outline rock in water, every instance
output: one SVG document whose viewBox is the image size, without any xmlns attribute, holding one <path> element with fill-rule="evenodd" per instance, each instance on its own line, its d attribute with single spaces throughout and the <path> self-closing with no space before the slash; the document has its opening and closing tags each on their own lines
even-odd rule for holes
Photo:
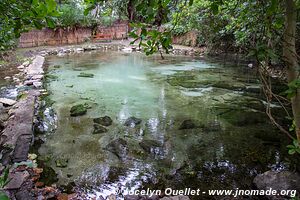
<svg viewBox="0 0 300 200">
<path fill-rule="evenodd" d="M 108 126 L 112 125 L 112 121 L 113 122 L 111 118 L 109 116 L 106 116 L 102 117 L 93 119 L 93 122 L 97 124 L 103 125 L 104 126 Z"/>
<path fill-rule="evenodd" d="M 93 134 L 97 134 L 104 133 L 108 131 L 105 127 L 99 124 L 94 124 L 94 129 Z"/>
<path fill-rule="evenodd" d="M 106 149 L 111 152 L 115 154 L 119 159 L 123 158 L 127 155 L 128 151 L 128 146 L 127 141 L 121 138 L 117 138 L 119 139 L 116 139 L 111 142 L 107 145 L 105 149 Z"/>
<path fill-rule="evenodd" d="M 131 117 L 127 119 L 124 124 L 125 126 L 129 126 L 133 127 L 141 123 L 143 121 L 140 119 L 135 117 Z"/>
<path fill-rule="evenodd" d="M 152 153 L 152 150 L 156 148 L 158 148 L 162 146 L 160 143 L 160 142 L 153 140 L 144 140 L 140 142 L 139 145 L 148 153 Z"/>
<path fill-rule="evenodd" d="M 86 106 L 82 104 L 78 104 L 78 105 L 73 106 L 70 111 L 70 115 L 73 116 L 80 116 L 86 114 L 87 110 Z"/>
<path fill-rule="evenodd" d="M 255 177 L 253 181 L 257 188 L 263 190 L 267 190 L 271 188 L 274 190 L 280 191 L 285 190 L 293 190 L 300 191 L 300 175 L 296 172 L 283 171 L 281 172 L 271 171 L 267 171 L 266 173 L 260 174 Z M 268 196 L 268 199 L 278 199 L 277 196 Z"/>
<path fill-rule="evenodd" d="M 79 74 L 78 77 L 93 78 L 94 76 L 94 74 L 82 72 L 82 73 Z"/>
<path fill-rule="evenodd" d="M 180 124 L 179 130 L 188 129 L 192 129 L 199 128 L 202 126 L 198 124 L 197 123 L 197 122 L 193 120 L 189 119 L 188 120 L 184 120 L 181 125 Z"/>
</svg>

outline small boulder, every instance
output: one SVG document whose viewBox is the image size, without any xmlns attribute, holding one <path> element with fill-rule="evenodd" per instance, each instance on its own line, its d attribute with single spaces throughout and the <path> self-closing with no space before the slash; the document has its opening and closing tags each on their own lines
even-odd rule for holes
<svg viewBox="0 0 300 200">
<path fill-rule="evenodd" d="M 20 69 L 22 69 L 26 68 L 22 65 L 21 65 L 16 68 Z"/>
<path fill-rule="evenodd" d="M 22 65 L 26 67 L 30 64 L 30 61 L 25 61 Z"/>
<path fill-rule="evenodd" d="M 0 98 L 0 103 L 1 103 L 5 106 L 11 106 L 15 104 L 17 102 L 15 100 L 4 98 Z"/>
<path fill-rule="evenodd" d="M 36 88 L 41 88 L 43 84 L 41 83 L 43 82 L 36 81 L 34 83 L 33 81 L 33 86 Z"/>
<path fill-rule="evenodd" d="M 106 116 L 102 117 L 93 119 L 93 122 L 97 124 L 103 125 L 104 126 L 108 126 L 112 125 L 112 121 L 113 122 L 111 118 L 109 116 Z"/>
<path fill-rule="evenodd" d="M 87 110 L 86 106 L 82 104 L 78 104 L 78 105 L 73 106 L 70 111 L 70 115 L 73 116 L 81 116 L 85 114 L 86 114 Z"/>
<path fill-rule="evenodd" d="M 120 159 L 125 157 L 128 153 L 128 146 L 127 141 L 121 138 L 117 138 L 119 139 L 116 139 L 109 143 L 105 148 L 107 150 L 111 152 L 116 155 Z"/>
<path fill-rule="evenodd" d="M 135 126 L 140 124 L 142 121 L 142 120 L 133 116 L 134 117 L 130 117 L 125 121 L 124 125 L 127 126 L 135 127 Z"/>
<path fill-rule="evenodd" d="M 26 171 L 22 171 L 22 172 L 17 171 L 15 172 L 14 172 L 10 174 L 9 175 L 8 181 L 9 180 L 10 180 L 6 186 L 5 185 L 5 189 L 9 190 L 18 189 L 20 188 L 25 181 L 29 178 L 30 174 Z"/>
<path fill-rule="evenodd" d="M 39 80 L 43 79 L 44 75 L 40 74 L 36 74 L 38 75 L 33 75 L 31 79 L 32 80 Z"/>
<path fill-rule="evenodd" d="M 85 50 L 82 48 L 76 48 L 76 52 L 81 52 Z"/>
<path fill-rule="evenodd" d="M 94 124 L 94 127 L 93 134 L 99 134 L 104 133 L 108 131 L 107 128 L 106 128 L 103 126 L 99 124 Z"/>
<path fill-rule="evenodd" d="M 33 85 L 34 80 L 26 80 L 24 83 L 24 85 L 28 86 Z"/>
</svg>

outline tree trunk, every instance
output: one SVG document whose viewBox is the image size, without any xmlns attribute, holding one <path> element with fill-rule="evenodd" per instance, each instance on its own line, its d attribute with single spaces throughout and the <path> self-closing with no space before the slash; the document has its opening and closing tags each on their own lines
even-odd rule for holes
<svg viewBox="0 0 300 200">
<path fill-rule="evenodd" d="M 285 62 L 287 73 L 288 82 L 294 81 L 295 80 L 299 78 L 299 69 L 297 56 L 295 42 L 296 34 L 296 30 L 297 12 L 296 5 L 294 0 L 285 0 L 286 10 L 286 19 L 285 23 L 286 25 L 283 38 L 283 58 Z M 300 89 L 298 89 L 295 96 L 291 99 L 293 114 L 295 122 L 296 128 L 296 133 L 298 141 L 299 143 L 300 141 Z"/>
<path fill-rule="evenodd" d="M 131 0 L 129 0 L 127 7 L 127 11 L 129 22 L 133 22 L 134 18 L 134 4 L 133 6 L 134 2 Z"/>
<path fill-rule="evenodd" d="M 134 20 L 134 6 L 133 2 L 134 4 L 133 0 L 129 0 L 128 4 L 127 5 L 127 15 L 129 22 L 133 22 Z M 128 23 L 128 31 L 131 31 L 132 30 L 132 26 L 131 28 L 130 23 Z"/>
</svg>

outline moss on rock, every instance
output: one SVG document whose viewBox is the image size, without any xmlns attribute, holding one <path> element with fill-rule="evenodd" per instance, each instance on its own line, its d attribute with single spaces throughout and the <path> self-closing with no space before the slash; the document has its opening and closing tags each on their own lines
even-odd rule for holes
<svg viewBox="0 0 300 200">
<path fill-rule="evenodd" d="M 78 104 L 78 105 L 73 106 L 70 111 L 70 115 L 73 116 L 81 116 L 85 114 L 86 114 L 87 110 L 87 107 L 86 106 L 82 104 Z"/>
</svg>

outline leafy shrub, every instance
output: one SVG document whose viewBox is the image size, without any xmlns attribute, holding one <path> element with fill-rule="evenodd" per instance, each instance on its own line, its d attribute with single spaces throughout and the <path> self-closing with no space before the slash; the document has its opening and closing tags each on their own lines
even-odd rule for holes
<svg viewBox="0 0 300 200">
<path fill-rule="evenodd" d="M 76 4 L 74 1 L 73 3 L 67 4 L 61 4 L 59 8 L 60 16 L 58 16 L 55 22 L 56 22 L 56 26 L 61 27 L 73 27 L 77 26 L 84 27 L 89 27 L 96 23 L 96 21 L 92 14 L 86 15 L 84 15 L 84 9 L 80 4 Z"/>
</svg>

